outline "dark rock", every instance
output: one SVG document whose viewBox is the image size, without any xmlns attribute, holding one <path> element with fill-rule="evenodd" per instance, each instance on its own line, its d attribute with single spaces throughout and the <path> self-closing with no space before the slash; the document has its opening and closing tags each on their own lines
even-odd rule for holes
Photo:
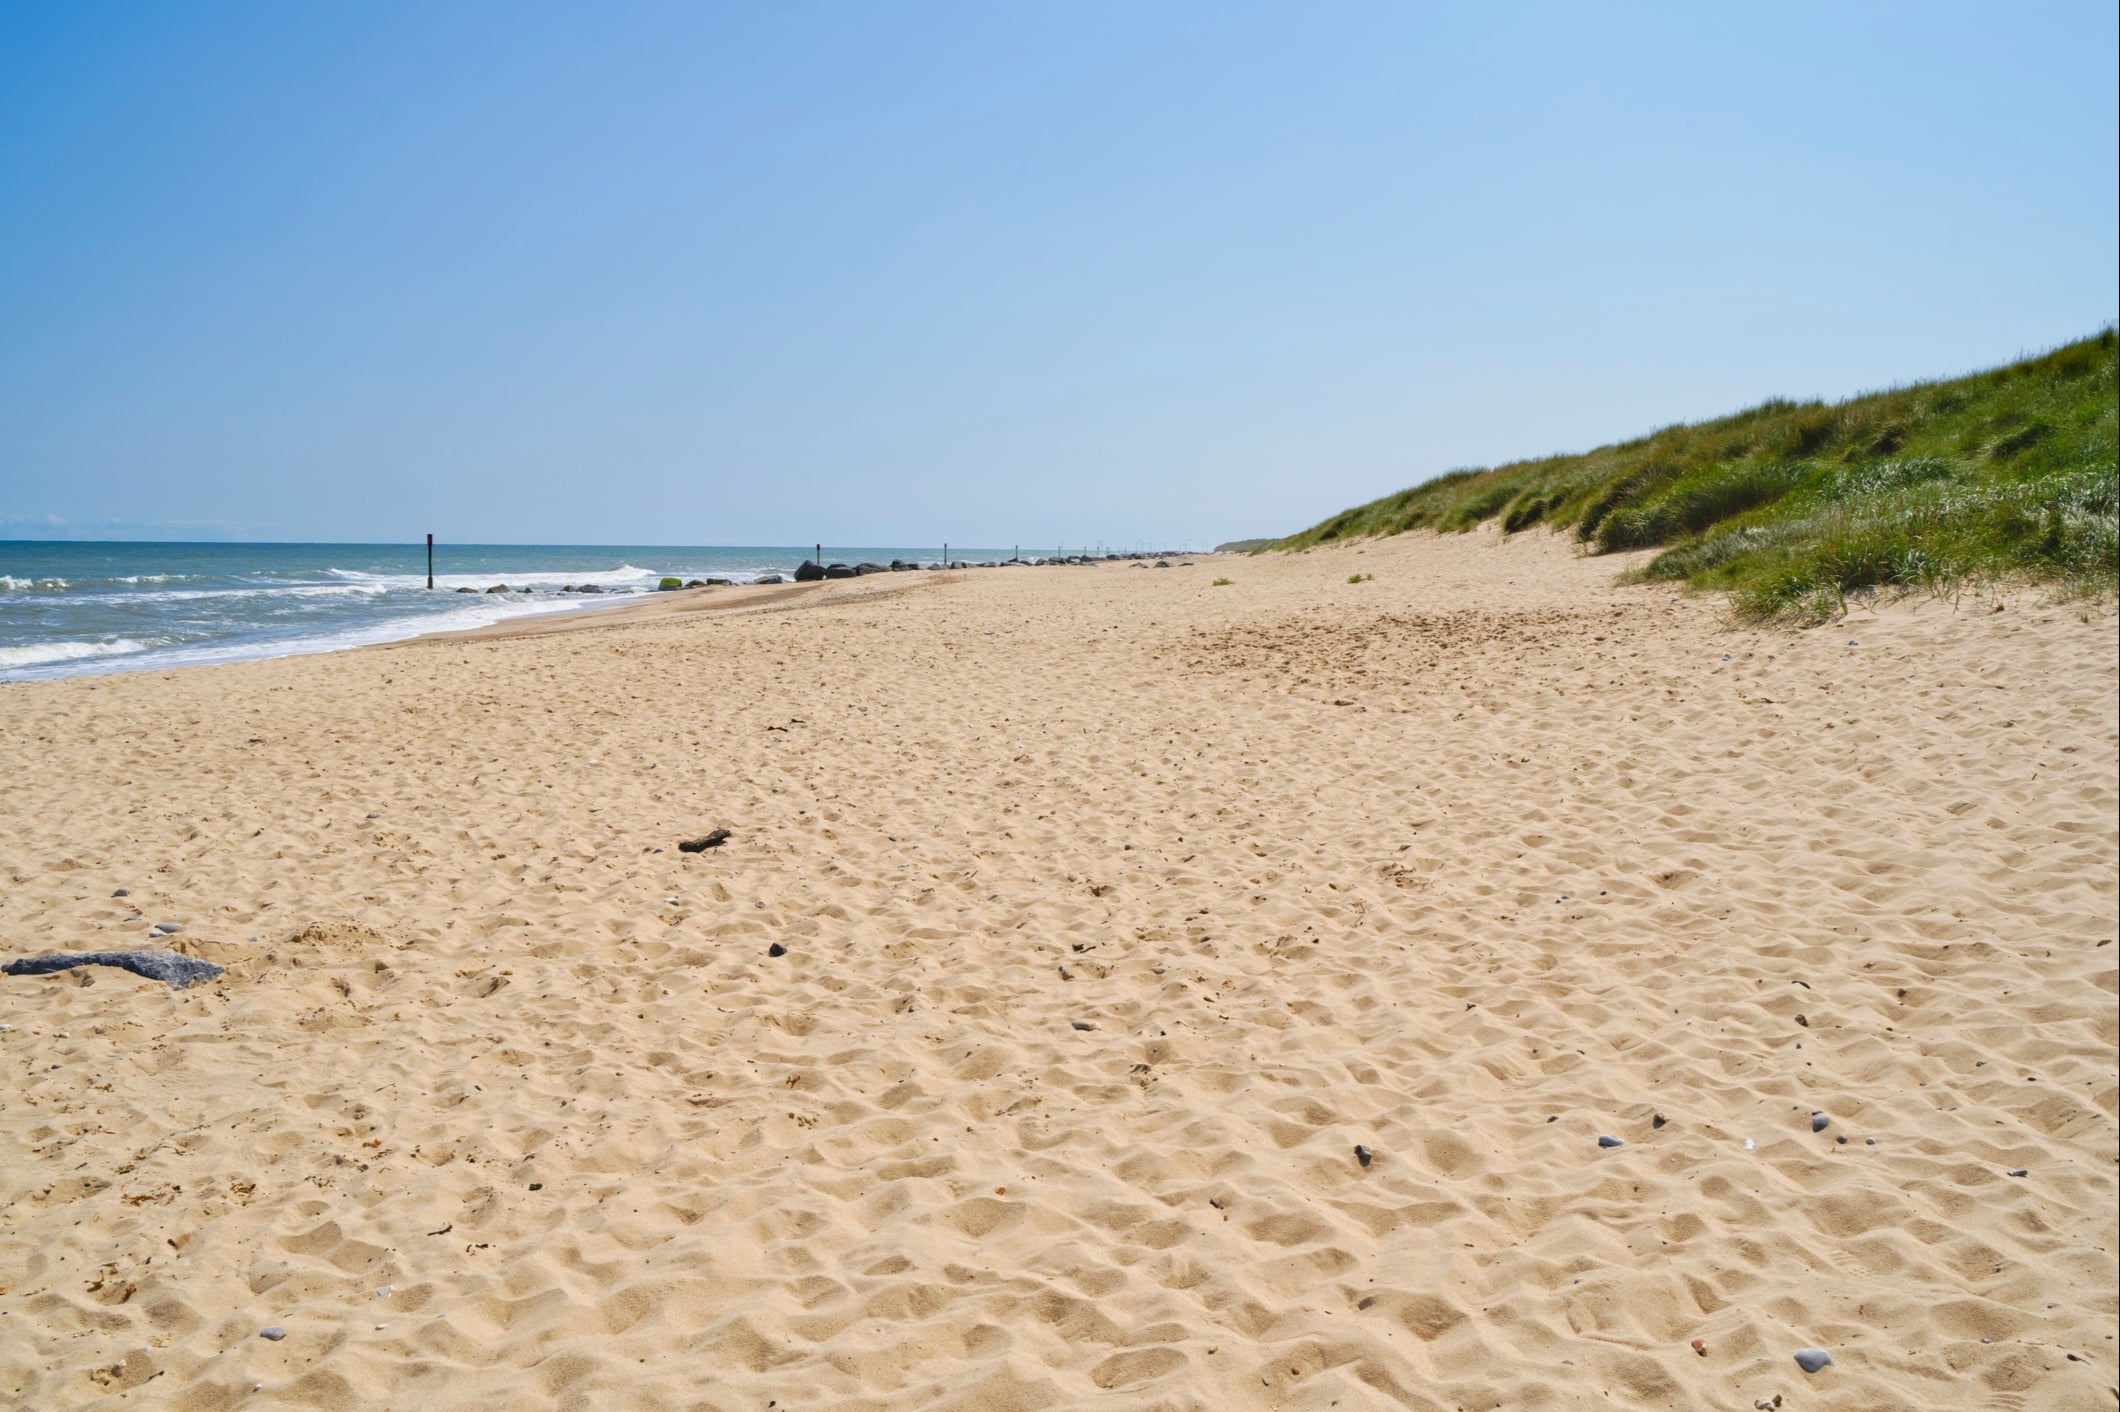
<svg viewBox="0 0 2120 1412">
<path fill-rule="evenodd" d="M 1810 1122 L 1813 1133 L 1823 1131 L 1830 1125 L 1830 1118 L 1821 1112 L 1812 1112 Z"/>
<path fill-rule="evenodd" d="M 201 959 L 161 950 L 140 950 L 121 952 L 96 952 L 54 955 L 17 959 L 0 966 L 0 972 L 9 975 L 40 975 L 90 965 L 108 966 L 126 970 L 145 978 L 162 981 L 176 990 L 222 975 L 223 967 Z"/>
<path fill-rule="evenodd" d="M 787 954 L 787 949 L 782 943 L 774 942 L 769 945 L 767 953 L 769 957 L 776 958 L 781 957 Z"/>
<path fill-rule="evenodd" d="M 260 1331 L 260 1337 L 270 1341 L 279 1341 L 284 1339 L 286 1335 L 284 1328 L 277 1326 L 271 1326 Z"/>
<path fill-rule="evenodd" d="M 822 567 L 811 561 L 806 559 L 793 573 L 794 582 L 809 582 L 823 579 L 826 575 L 826 571 Z"/>
<path fill-rule="evenodd" d="M 701 838 L 679 842 L 678 847 L 680 852 L 695 853 L 718 847 L 732 835 L 728 828 L 717 828 Z"/>
<path fill-rule="evenodd" d="M 826 567 L 823 571 L 823 576 L 828 579 L 848 579 L 856 576 L 856 570 L 842 563 L 836 563 Z"/>
<path fill-rule="evenodd" d="M 1659 1113 L 1653 1115 L 1652 1120 L 1652 1127 L 1659 1130 L 1667 1124 L 1667 1119 Z"/>
<path fill-rule="evenodd" d="M 1091 1021 L 1073 1020 L 1071 1024 L 1072 1028 L 1078 1031 L 1092 1031 L 1097 1028 L 1096 1023 Z"/>
<path fill-rule="evenodd" d="M 583 584 L 577 587 L 576 592 L 584 594 L 600 594 L 605 591 L 602 586 L 595 584 Z"/>
<path fill-rule="evenodd" d="M 1354 1148 L 1354 1154 L 1359 1165 L 1363 1168 L 1368 1168 L 1373 1160 L 1373 1152 L 1365 1146 L 1357 1144 Z"/>
<path fill-rule="evenodd" d="M 710 586 L 717 583 L 726 583 L 726 580 L 702 580 L 697 578 L 686 581 L 684 586 L 689 589 Z"/>
<path fill-rule="evenodd" d="M 1806 1348 L 1795 1351 L 1794 1359 L 1806 1374 L 1815 1374 L 1833 1363 L 1830 1354 L 1823 1349 L 1813 1348 Z"/>
<path fill-rule="evenodd" d="M 453 591 L 459 594 L 475 594 L 479 591 L 470 587 L 460 587 Z"/>
<path fill-rule="evenodd" d="M 701 586 L 730 586 L 732 581 L 726 578 L 707 578 Z"/>
<path fill-rule="evenodd" d="M 1158 559 L 1153 565 L 1154 568 L 1165 569 L 1172 567 L 1168 561 Z"/>
<path fill-rule="evenodd" d="M 2007 1171 L 2006 1175 L 2013 1178 L 2022 1178 L 2028 1176 L 2028 1169 L 2021 1168 L 2017 1169 L 2011 1169 Z"/>
<path fill-rule="evenodd" d="M 129 896 L 129 889 L 125 887 L 119 887 L 111 894 L 112 898 Z"/>
<path fill-rule="evenodd" d="M 681 589 L 685 586 L 681 578 L 673 576 L 662 576 L 658 584 L 658 591 L 669 591 Z"/>
<path fill-rule="evenodd" d="M 870 562 L 864 562 L 855 566 L 853 573 L 858 576 L 864 576 L 888 571 L 884 566 Z"/>
<path fill-rule="evenodd" d="M 1597 1143 L 1600 1148 L 1615 1148 L 1624 1145 L 1623 1140 L 1607 1135 L 1600 1135 L 1597 1139 Z"/>
<path fill-rule="evenodd" d="M 495 594 L 504 594 L 511 591 L 507 585 L 503 584 L 499 584 L 491 587 L 485 591 L 488 595 Z"/>
<path fill-rule="evenodd" d="M 759 577 L 752 582 L 756 584 L 779 584 L 785 581 L 780 574 L 768 574 Z"/>
</svg>

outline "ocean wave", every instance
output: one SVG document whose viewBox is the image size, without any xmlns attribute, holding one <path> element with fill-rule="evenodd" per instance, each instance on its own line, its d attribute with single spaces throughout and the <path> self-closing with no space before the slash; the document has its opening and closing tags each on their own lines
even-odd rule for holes
<svg viewBox="0 0 2120 1412">
<path fill-rule="evenodd" d="M 65 641 L 27 644 L 18 646 L 0 646 L 0 668 L 27 667 L 54 663 L 128 654 L 147 650 L 150 644 L 132 639 L 118 639 L 105 642 Z"/>
<path fill-rule="evenodd" d="M 502 583 L 515 587 L 592 583 L 607 587 L 651 583 L 661 578 L 661 571 L 623 565 L 615 569 L 571 572 L 497 570 L 475 574 L 459 573 L 439 573 L 434 577 L 437 590 L 471 587 L 481 588 Z M 382 588 L 423 589 L 427 582 L 424 574 L 384 574 L 333 568 L 325 572 L 350 583 Z"/>
<path fill-rule="evenodd" d="M 35 589 L 50 590 L 62 590 L 68 587 L 68 581 L 61 578 L 52 577 L 38 578 L 18 578 L 7 575 L 0 575 L 0 591 L 27 591 Z"/>
</svg>

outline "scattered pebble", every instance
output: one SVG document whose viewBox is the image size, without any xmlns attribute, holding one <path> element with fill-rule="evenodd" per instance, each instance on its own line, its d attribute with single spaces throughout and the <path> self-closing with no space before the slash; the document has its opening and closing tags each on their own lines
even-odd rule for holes
<svg viewBox="0 0 2120 1412">
<path fill-rule="evenodd" d="M 1657 1113 L 1652 1116 L 1652 1128 L 1660 1130 L 1668 1121 L 1662 1114 Z"/>
<path fill-rule="evenodd" d="M 1840 1145 L 1845 1145 L 1849 1143 L 1849 1138 L 1845 1134 L 1836 1136 L 1836 1142 Z"/>
<path fill-rule="evenodd" d="M 1359 1165 L 1366 1169 L 1371 1165 L 1373 1158 L 1372 1150 L 1363 1145 L 1357 1144 L 1354 1148 L 1354 1153 Z"/>
<path fill-rule="evenodd" d="M 1814 1374 L 1833 1363 L 1830 1354 L 1823 1349 L 1813 1348 L 1806 1348 L 1795 1351 L 1794 1359 L 1807 1374 Z"/>
<path fill-rule="evenodd" d="M 120 897 L 125 897 L 129 895 L 129 888 L 123 887 L 115 889 L 111 896 L 115 898 Z"/>
<path fill-rule="evenodd" d="M 1615 1148 L 1624 1145 L 1623 1140 L 1609 1135 L 1598 1135 L 1597 1143 L 1600 1148 Z"/>
<path fill-rule="evenodd" d="M 1877 1141 L 1875 1138 L 1869 1138 L 1865 1140 L 1866 1145 L 1876 1145 Z"/>
<path fill-rule="evenodd" d="M 1690 1343 L 1691 1348 L 1701 1357 L 1706 1357 L 1708 1352 L 1707 1347 L 1703 1339 L 1695 1338 Z"/>
<path fill-rule="evenodd" d="M 2028 1176 L 2028 1169 L 2021 1168 L 2008 1170 L 2007 1175 L 2014 1178 L 2020 1178 Z"/>
<path fill-rule="evenodd" d="M 1811 1128 L 1813 1132 L 1821 1132 L 1829 1126 L 1830 1120 L 1827 1115 L 1820 1112 L 1812 1112 L 1811 1117 Z"/>
<path fill-rule="evenodd" d="M 783 944 L 775 942 L 769 945 L 767 953 L 769 957 L 777 958 L 787 954 L 787 950 Z"/>
<path fill-rule="evenodd" d="M 260 1331 L 260 1337 L 270 1341 L 279 1341 L 285 1338 L 286 1333 L 283 1327 L 277 1326 L 271 1326 Z"/>
<path fill-rule="evenodd" d="M 528 1184 L 528 1190 L 535 1192 L 543 1189 L 543 1184 L 540 1182 L 532 1182 Z"/>
<path fill-rule="evenodd" d="M 1748 1138 L 1744 1140 L 1744 1148 L 1747 1150 L 1756 1150 L 1756 1142 L 1752 1139 Z"/>
<path fill-rule="evenodd" d="M 1096 1022 L 1079 1020 L 1070 1021 L 1072 1028 L 1078 1031 L 1094 1031 L 1097 1027 Z"/>
<path fill-rule="evenodd" d="M 182 930 L 181 924 L 165 922 L 154 925 L 153 932 L 159 935 L 174 935 Z"/>
<path fill-rule="evenodd" d="M 369 820 L 376 820 L 383 816 L 379 813 L 370 813 L 365 816 Z"/>
</svg>

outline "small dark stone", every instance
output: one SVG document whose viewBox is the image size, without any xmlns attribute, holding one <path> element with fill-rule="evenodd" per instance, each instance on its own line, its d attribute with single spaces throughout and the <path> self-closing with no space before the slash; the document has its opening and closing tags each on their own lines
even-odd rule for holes
<svg viewBox="0 0 2120 1412">
<path fill-rule="evenodd" d="M 1624 1145 L 1623 1140 L 1609 1135 L 1600 1135 L 1597 1140 L 1599 1148 L 1615 1148 Z"/>
<path fill-rule="evenodd" d="M 787 954 L 787 949 L 782 943 L 774 942 L 769 945 L 767 953 L 769 957 L 777 958 Z"/>
<path fill-rule="evenodd" d="M 1806 1348 L 1795 1351 L 1794 1359 L 1807 1374 L 1814 1374 L 1833 1363 L 1833 1359 L 1825 1350 L 1816 1348 Z"/>
<path fill-rule="evenodd" d="M 2014 1178 L 2020 1178 L 2028 1176 L 2028 1169 L 2021 1168 L 2008 1170 L 2007 1175 Z"/>
<path fill-rule="evenodd" d="M 459 594 L 475 594 L 479 591 L 470 587 L 460 587 L 453 591 Z"/>
<path fill-rule="evenodd" d="M 1080 1031 L 1091 1031 L 1096 1029 L 1096 1022 L 1080 1020 L 1075 1020 L 1070 1022 L 1073 1029 Z"/>
<path fill-rule="evenodd" d="M 812 561 L 806 559 L 793 573 L 793 577 L 796 582 L 809 582 L 823 579 L 826 575 L 824 568 Z"/>
<path fill-rule="evenodd" d="M 96 952 L 21 958 L 0 966 L 0 972 L 9 975 L 39 975 L 90 965 L 108 966 L 129 971 L 145 978 L 162 981 L 175 990 L 222 975 L 222 966 L 196 958 L 160 950 L 140 950 L 124 952 Z"/>
<path fill-rule="evenodd" d="M 1359 1165 L 1366 1169 L 1371 1165 L 1373 1158 L 1372 1150 L 1363 1145 L 1357 1144 L 1354 1148 L 1354 1153 Z"/>
<path fill-rule="evenodd" d="M 1667 1119 L 1659 1113 L 1652 1116 L 1652 1127 L 1659 1130 L 1666 1125 Z"/>
<path fill-rule="evenodd" d="M 1358 1309 L 1365 1310 L 1373 1306 L 1376 1302 L 1375 1297 L 1363 1297 L 1357 1304 Z"/>
<path fill-rule="evenodd" d="M 118 887 L 111 895 L 114 897 L 124 897 L 129 895 L 129 889 L 124 887 Z"/>
<path fill-rule="evenodd" d="M 540 1182 L 532 1182 L 528 1184 L 528 1190 L 533 1191 L 539 1191 L 543 1189 L 543 1184 Z"/>
<path fill-rule="evenodd" d="M 678 847 L 680 852 L 689 853 L 697 853 L 721 846 L 731 835 L 731 831 L 725 828 L 717 828 L 701 838 L 679 842 Z"/>
<path fill-rule="evenodd" d="M 1807 1017 L 1803 1014 L 1798 1013 L 1795 1017 L 1795 1021 L 1799 1026 L 1809 1028 L 1809 1023 Z"/>
<path fill-rule="evenodd" d="M 1849 1142 L 1849 1138 L 1845 1134 L 1836 1136 L 1836 1142 L 1840 1145 L 1845 1145 Z"/>
<path fill-rule="evenodd" d="M 766 574 L 752 581 L 758 585 L 777 584 L 784 582 L 783 576 L 777 574 Z"/>
<path fill-rule="evenodd" d="M 1866 1145 L 1876 1145 L 1877 1140 L 1874 1138 L 1865 1139 Z"/>
<path fill-rule="evenodd" d="M 510 591 L 506 584 L 499 584 L 488 588 L 485 592 L 490 595 L 493 594 L 504 594 Z"/>
<path fill-rule="evenodd" d="M 1821 1112 L 1813 1112 L 1811 1116 L 1811 1128 L 1813 1132 L 1821 1132 L 1829 1126 L 1830 1121 L 1829 1117 Z"/>
<path fill-rule="evenodd" d="M 842 563 L 836 563 L 825 567 L 823 571 L 823 577 L 827 579 L 844 579 L 856 577 L 856 570 Z"/>
<path fill-rule="evenodd" d="M 272 1341 L 279 1341 L 285 1338 L 286 1332 L 283 1327 L 273 1326 L 260 1330 L 260 1337 Z"/>
</svg>

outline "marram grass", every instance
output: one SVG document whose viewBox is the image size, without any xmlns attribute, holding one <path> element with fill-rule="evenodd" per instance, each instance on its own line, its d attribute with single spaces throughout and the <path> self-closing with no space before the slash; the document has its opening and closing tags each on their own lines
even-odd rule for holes
<svg viewBox="0 0 2120 1412">
<path fill-rule="evenodd" d="M 1348 511 L 1268 547 L 1284 550 L 1420 528 L 1458 532 L 1497 518 L 1508 533 L 1539 525 L 1569 528 L 1592 552 L 1660 548 L 1636 576 L 1727 591 L 1742 616 L 1818 622 L 1844 611 L 1848 595 L 1880 590 L 1949 593 L 1984 583 L 2031 580 L 2082 593 L 2111 593 L 2120 582 L 2120 479 L 2116 479 L 2120 389 L 2114 328 L 2095 336 L 1995 370 L 1827 403 L 1782 401 L 1584 453 L 1456 472 Z"/>
</svg>

